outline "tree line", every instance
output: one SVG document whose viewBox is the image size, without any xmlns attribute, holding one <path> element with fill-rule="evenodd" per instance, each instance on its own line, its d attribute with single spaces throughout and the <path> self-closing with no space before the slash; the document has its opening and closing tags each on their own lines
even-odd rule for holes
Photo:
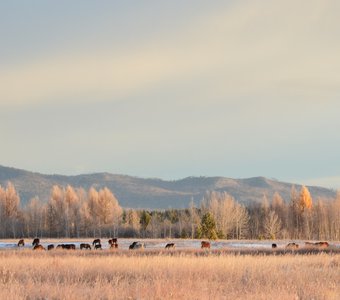
<svg viewBox="0 0 340 300">
<path fill-rule="evenodd" d="M 20 198 L 13 184 L 9 182 L 6 187 L 0 187 L 0 238 L 39 237 L 124 237 L 147 238 L 197 238 L 220 239 L 292 239 L 325 240 L 340 240 L 340 193 L 333 199 L 318 199 L 314 202 L 306 186 L 302 186 L 298 192 L 292 185 L 290 199 L 283 199 L 277 191 L 270 200 L 264 195 L 262 201 L 245 205 L 239 203 L 226 192 L 207 192 L 197 207 L 191 199 L 186 209 L 146 210 L 122 208 L 114 194 L 107 187 L 97 190 L 93 187 L 86 191 L 81 188 L 53 186 L 48 203 L 43 203 L 36 197 L 32 198 L 25 206 L 21 205 Z"/>
</svg>

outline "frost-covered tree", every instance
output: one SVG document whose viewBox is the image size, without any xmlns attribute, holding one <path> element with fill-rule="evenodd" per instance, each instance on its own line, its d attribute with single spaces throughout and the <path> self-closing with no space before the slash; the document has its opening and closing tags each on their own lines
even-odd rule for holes
<svg viewBox="0 0 340 300">
<path fill-rule="evenodd" d="M 278 237 L 277 236 L 281 230 L 281 222 L 278 216 L 275 211 L 270 211 L 267 215 L 265 219 L 264 224 L 265 233 L 266 237 L 271 239 L 275 239 Z"/>
</svg>

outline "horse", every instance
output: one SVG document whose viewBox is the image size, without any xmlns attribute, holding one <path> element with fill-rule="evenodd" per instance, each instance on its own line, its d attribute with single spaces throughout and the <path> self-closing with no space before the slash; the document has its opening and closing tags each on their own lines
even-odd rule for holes
<svg viewBox="0 0 340 300">
<path fill-rule="evenodd" d="M 19 248 L 20 246 L 24 247 L 25 243 L 24 244 L 24 239 L 20 239 L 17 245 Z"/>
<path fill-rule="evenodd" d="M 57 249 L 63 249 L 64 248 L 64 244 L 58 244 L 56 248 Z"/>
<path fill-rule="evenodd" d="M 80 246 L 81 251 L 83 249 L 87 249 L 91 250 L 91 248 L 90 244 L 85 243 L 81 243 Z"/>
<path fill-rule="evenodd" d="M 47 246 L 47 250 L 51 250 L 54 249 L 54 245 L 52 244 L 51 244 Z"/>
<path fill-rule="evenodd" d="M 40 243 L 40 239 L 38 238 L 34 238 L 33 243 L 32 241 L 32 246 L 37 245 Z"/>
<path fill-rule="evenodd" d="M 97 244 L 101 244 L 101 240 L 99 239 L 94 239 L 92 245 L 95 246 Z"/>
<path fill-rule="evenodd" d="M 210 249 L 211 245 L 210 242 L 206 241 L 201 241 L 201 248 L 206 248 Z"/>
<path fill-rule="evenodd" d="M 277 248 L 277 244 L 273 243 L 272 245 L 272 249 Z"/>
<path fill-rule="evenodd" d="M 34 246 L 33 249 L 34 250 L 46 250 L 42 245 L 38 244 Z"/>
<path fill-rule="evenodd" d="M 165 249 L 171 249 L 169 248 L 175 249 L 175 243 L 167 243 L 165 247 Z"/>
<path fill-rule="evenodd" d="M 292 243 L 288 243 L 286 246 L 287 249 L 295 249 L 299 248 L 299 245 L 293 242 Z"/>
</svg>

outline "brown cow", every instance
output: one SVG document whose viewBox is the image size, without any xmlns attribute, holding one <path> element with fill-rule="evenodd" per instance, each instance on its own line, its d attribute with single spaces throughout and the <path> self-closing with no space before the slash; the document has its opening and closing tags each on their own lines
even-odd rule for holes
<svg viewBox="0 0 340 300">
<path fill-rule="evenodd" d="M 53 250 L 54 249 L 54 245 L 53 244 L 49 244 L 47 247 L 47 250 Z"/>
<path fill-rule="evenodd" d="M 37 245 L 40 243 L 40 239 L 39 238 L 35 238 L 32 243 L 32 246 Z"/>
<path fill-rule="evenodd" d="M 113 239 L 109 239 L 108 242 L 110 245 L 115 244 L 117 244 L 118 243 L 117 238 L 111 238 Z"/>
<path fill-rule="evenodd" d="M 308 247 L 316 247 L 325 248 L 329 247 L 329 243 L 327 242 L 314 242 L 316 243 L 310 242 L 305 242 L 305 246 Z"/>
<path fill-rule="evenodd" d="M 117 247 L 118 249 L 118 243 L 117 238 L 111 238 L 113 239 L 109 239 L 108 242 L 110 246 L 110 248 L 116 249 Z"/>
<path fill-rule="evenodd" d="M 175 249 L 175 243 L 167 243 L 165 247 L 165 249 L 172 249 L 170 248 Z"/>
<path fill-rule="evenodd" d="M 299 245 L 293 242 L 292 243 L 288 243 L 286 247 L 288 249 L 295 249 L 299 248 Z"/>
<path fill-rule="evenodd" d="M 211 245 L 210 242 L 206 241 L 201 241 L 201 248 L 206 248 L 210 249 Z"/>
<path fill-rule="evenodd" d="M 42 245 L 38 244 L 34 246 L 33 249 L 34 250 L 46 250 Z"/>
<path fill-rule="evenodd" d="M 91 250 L 91 248 L 90 244 L 85 243 L 81 243 L 80 246 L 81 251 L 83 249 L 87 249 Z"/>
<path fill-rule="evenodd" d="M 24 239 L 20 239 L 17 245 L 19 248 L 20 246 L 24 247 L 25 243 L 24 244 Z"/>
<path fill-rule="evenodd" d="M 111 244 L 110 245 L 110 249 L 117 249 L 118 248 L 118 244 L 117 243 L 113 243 Z"/>
<path fill-rule="evenodd" d="M 329 247 L 329 243 L 327 242 L 316 242 L 315 245 L 316 246 L 318 247 L 325 248 Z"/>
</svg>

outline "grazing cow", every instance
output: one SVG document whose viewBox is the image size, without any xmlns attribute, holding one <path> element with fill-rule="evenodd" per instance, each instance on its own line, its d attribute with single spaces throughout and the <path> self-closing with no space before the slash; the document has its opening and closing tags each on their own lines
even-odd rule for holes
<svg viewBox="0 0 340 300">
<path fill-rule="evenodd" d="M 310 242 L 305 242 L 305 246 L 308 247 L 316 247 L 325 248 L 329 247 L 329 243 L 327 242 L 314 242 L 316 243 Z"/>
<path fill-rule="evenodd" d="M 144 243 L 138 242 L 133 242 L 129 247 L 129 249 L 144 249 L 145 246 Z"/>
<path fill-rule="evenodd" d="M 54 245 L 52 244 L 51 244 L 47 246 L 47 250 L 53 250 L 54 249 Z"/>
<path fill-rule="evenodd" d="M 75 244 L 61 244 L 57 245 L 56 249 L 62 249 L 71 250 L 75 250 L 76 248 Z"/>
<path fill-rule="evenodd" d="M 299 245 L 295 243 L 288 243 L 286 247 L 288 249 L 295 249 L 299 248 Z"/>
<path fill-rule="evenodd" d="M 117 243 L 113 243 L 111 244 L 110 245 L 110 249 L 117 249 L 118 248 L 118 244 Z"/>
<path fill-rule="evenodd" d="M 20 239 L 17 245 L 19 248 L 20 246 L 24 247 L 25 243 L 24 244 L 24 239 Z"/>
<path fill-rule="evenodd" d="M 91 250 L 91 248 L 90 244 L 85 243 L 81 243 L 80 246 L 81 251 L 83 249 L 87 249 Z"/>
<path fill-rule="evenodd" d="M 272 245 L 272 249 L 273 249 L 277 248 L 277 244 L 273 243 Z"/>
<path fill-rule="evenodd" d="M 201 248 L 206 248 L 210 249 L 211 245 L 210 242 L 206 241 L 201 241 Z"/>
<path fill-rule="evenodd" d="M 94 239 L 92 245 L 95 246 L 97 244 L 101 244 L 101 240 L 99 239 Z"/>
<path fill-rule="evenodd" d="M 170 248 L 175 249 L 175 243 L 167 243 L 165 247 L 165 249 L 172 249 Z"/>
<path fill-rule="evenodd" d="M 100 243 L 98 244 L 97 242 L 94 246 L 94 248 L 95 250 L 100 249 L 102 250 L 102 247 Z"/>
<path fill-rule="evenodd" d="M 62 247 L 64 249 L 71 250 L 75 250 L 76 248 L 75 244 L 63 244 Z"/>
<path fill-rule="evenodd" d="M 40 239 L 39 238 L 35 238 L 32 243 L 32 246 L 37 245 L 40 243 Z"/>
<path fill-rule="evenodd" d="M 110 248 L 115 248 L 113 249 L 118 248 L 118 243 L 117 238 L 111 238 L 113 239 L 109 239 L 108 242 L 110 246 Z"/>
<path fill-rule="evenodd" d="M 325 248 L 329 247 L 329 243 L 327 242 L 316 242 L 315 245 L 316 246 L 318 247 Z"/>
<path fill-rule="evenodd" d="M 129 249 L 134 249 L 135 245 L 139 242 L 133 242 L 129 247 Z"/>
<path fill-rule="evenodd" d="M 117 238 L 111 238 L 113 239 L 109 239 L 108 242 L 110 245 L 115 244 L 117 244 L 118 243 Z"/>
<path fill-rule="evenodd" d="M 34 250 L 46 250 L 42 245 L 38 244 L 34 246 L 33 249 Z"/>
</svg>

